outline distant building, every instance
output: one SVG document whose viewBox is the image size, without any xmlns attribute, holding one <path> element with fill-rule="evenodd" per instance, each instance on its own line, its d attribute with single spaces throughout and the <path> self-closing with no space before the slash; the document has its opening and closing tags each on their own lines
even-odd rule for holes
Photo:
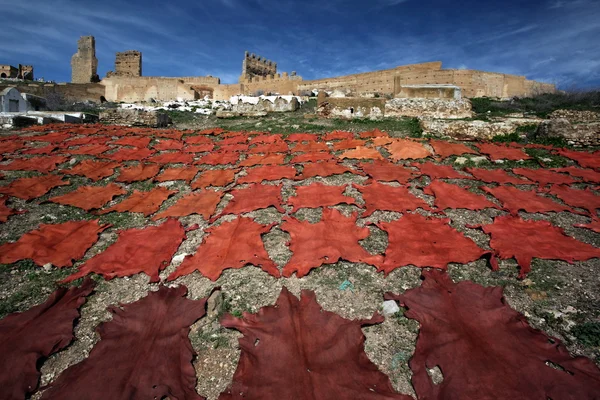
<svg viewBox="0 0 600 400">
<path fill-rule="evenodd" d="M 25 65 L 19 64 L 18 68 L 10 65 L 0 65 L 0 78 L 8 78 L 28 80 L 34 80 L 33 70 L 33 66 L 29 65 Z"/>
<path fill-rule="evenodd" d="M 25 112 L 30 110 L 30 106 L 26 99 L 21 94 L 15 87 L 9 87 L 0 92 L 0 112 Z"/>
</svg>

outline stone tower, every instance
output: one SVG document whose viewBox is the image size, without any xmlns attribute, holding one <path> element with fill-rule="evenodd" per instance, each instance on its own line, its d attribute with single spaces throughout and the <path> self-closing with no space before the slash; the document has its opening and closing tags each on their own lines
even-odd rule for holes
<svg viewBox="0 0 600 400">
<path fill-rule="evenodd" d="M 139 77 L 142 76 L 142 53 L 138 51 L 131 50 L 124 52 L 116 53 L 115 70 L 114 75 L 119 76 Z"/>
<path fill-rule="evenodd" d="M 98 61 L 95 54 L 95 40 L 93 36 L 81 36 L 78 42 L 78 50 L 76 54 L 74 54 L 71 60 L 72 74 L 72 83 L 83 83 L 98 82 L 99 78 L 97 72 Z"/>
</svg>

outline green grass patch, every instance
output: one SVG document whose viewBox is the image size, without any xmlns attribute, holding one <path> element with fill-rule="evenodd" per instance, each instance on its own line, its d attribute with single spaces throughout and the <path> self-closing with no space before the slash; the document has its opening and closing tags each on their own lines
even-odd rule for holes
<svg viewBox="0 0 600 400">
<path fill-rule="evenodd" d="M 571 333 L 575 336 L 580 343 L 587 347 L 600 347 L 600 322 L 586 322 L 588 323 L 579 324 L 575 326 L 571 329 Z"/>
</svg>

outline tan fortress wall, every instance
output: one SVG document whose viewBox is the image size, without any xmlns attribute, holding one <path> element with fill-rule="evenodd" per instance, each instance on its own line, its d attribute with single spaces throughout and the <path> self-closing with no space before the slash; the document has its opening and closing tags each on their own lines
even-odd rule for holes
<svg viewBox="0 0 600 400">
<path fill-rule="evenodd" d="M 211 77 L 182 77 L 178 78 L 156 77 L 131 77 L 111 76 L 101 81 L 105 88 L 105 96 L 108 101 L 122 102 L 145 102 L 153 100 L 164 101 L 180 99 L 185 100 L 194 100 L 199 98 L 200 94 L 191 87 L 198 86 L 213 88 L 220 84 L 219 78 Z"/>
</svg>

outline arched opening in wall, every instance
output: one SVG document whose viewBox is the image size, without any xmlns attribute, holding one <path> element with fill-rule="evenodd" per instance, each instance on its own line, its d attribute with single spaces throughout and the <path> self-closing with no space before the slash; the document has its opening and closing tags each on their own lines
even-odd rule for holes
<svg viewBox="0 0 600 400">
<path fill-rule="evenodd" d="M 100 98 L 100 102 L 103 103 L 107 102 L 106 98 L 104 97 L 106 96 L 101 96 Z"/>
<path fill-rule="evenodd" d="M 194 95 L 195 99 L 203 99 L 208 97 L 208 99 L 213 99 L 214 89 L 208 86 L 192 86 L 191 89 L 194 90 L 195 94 Z"/>
<path fill-rule="evenodd" d="M 0 78 L 7 78 L 7 77 L 6 73 L 2 73 L 1 75 L 0 73 Z"/>
<path fill-rule="evenodd" d="M 352 107 L 350 107 L 350 113 L 353 114 L 354 112 L 354 108 Z"/>
</svg>

